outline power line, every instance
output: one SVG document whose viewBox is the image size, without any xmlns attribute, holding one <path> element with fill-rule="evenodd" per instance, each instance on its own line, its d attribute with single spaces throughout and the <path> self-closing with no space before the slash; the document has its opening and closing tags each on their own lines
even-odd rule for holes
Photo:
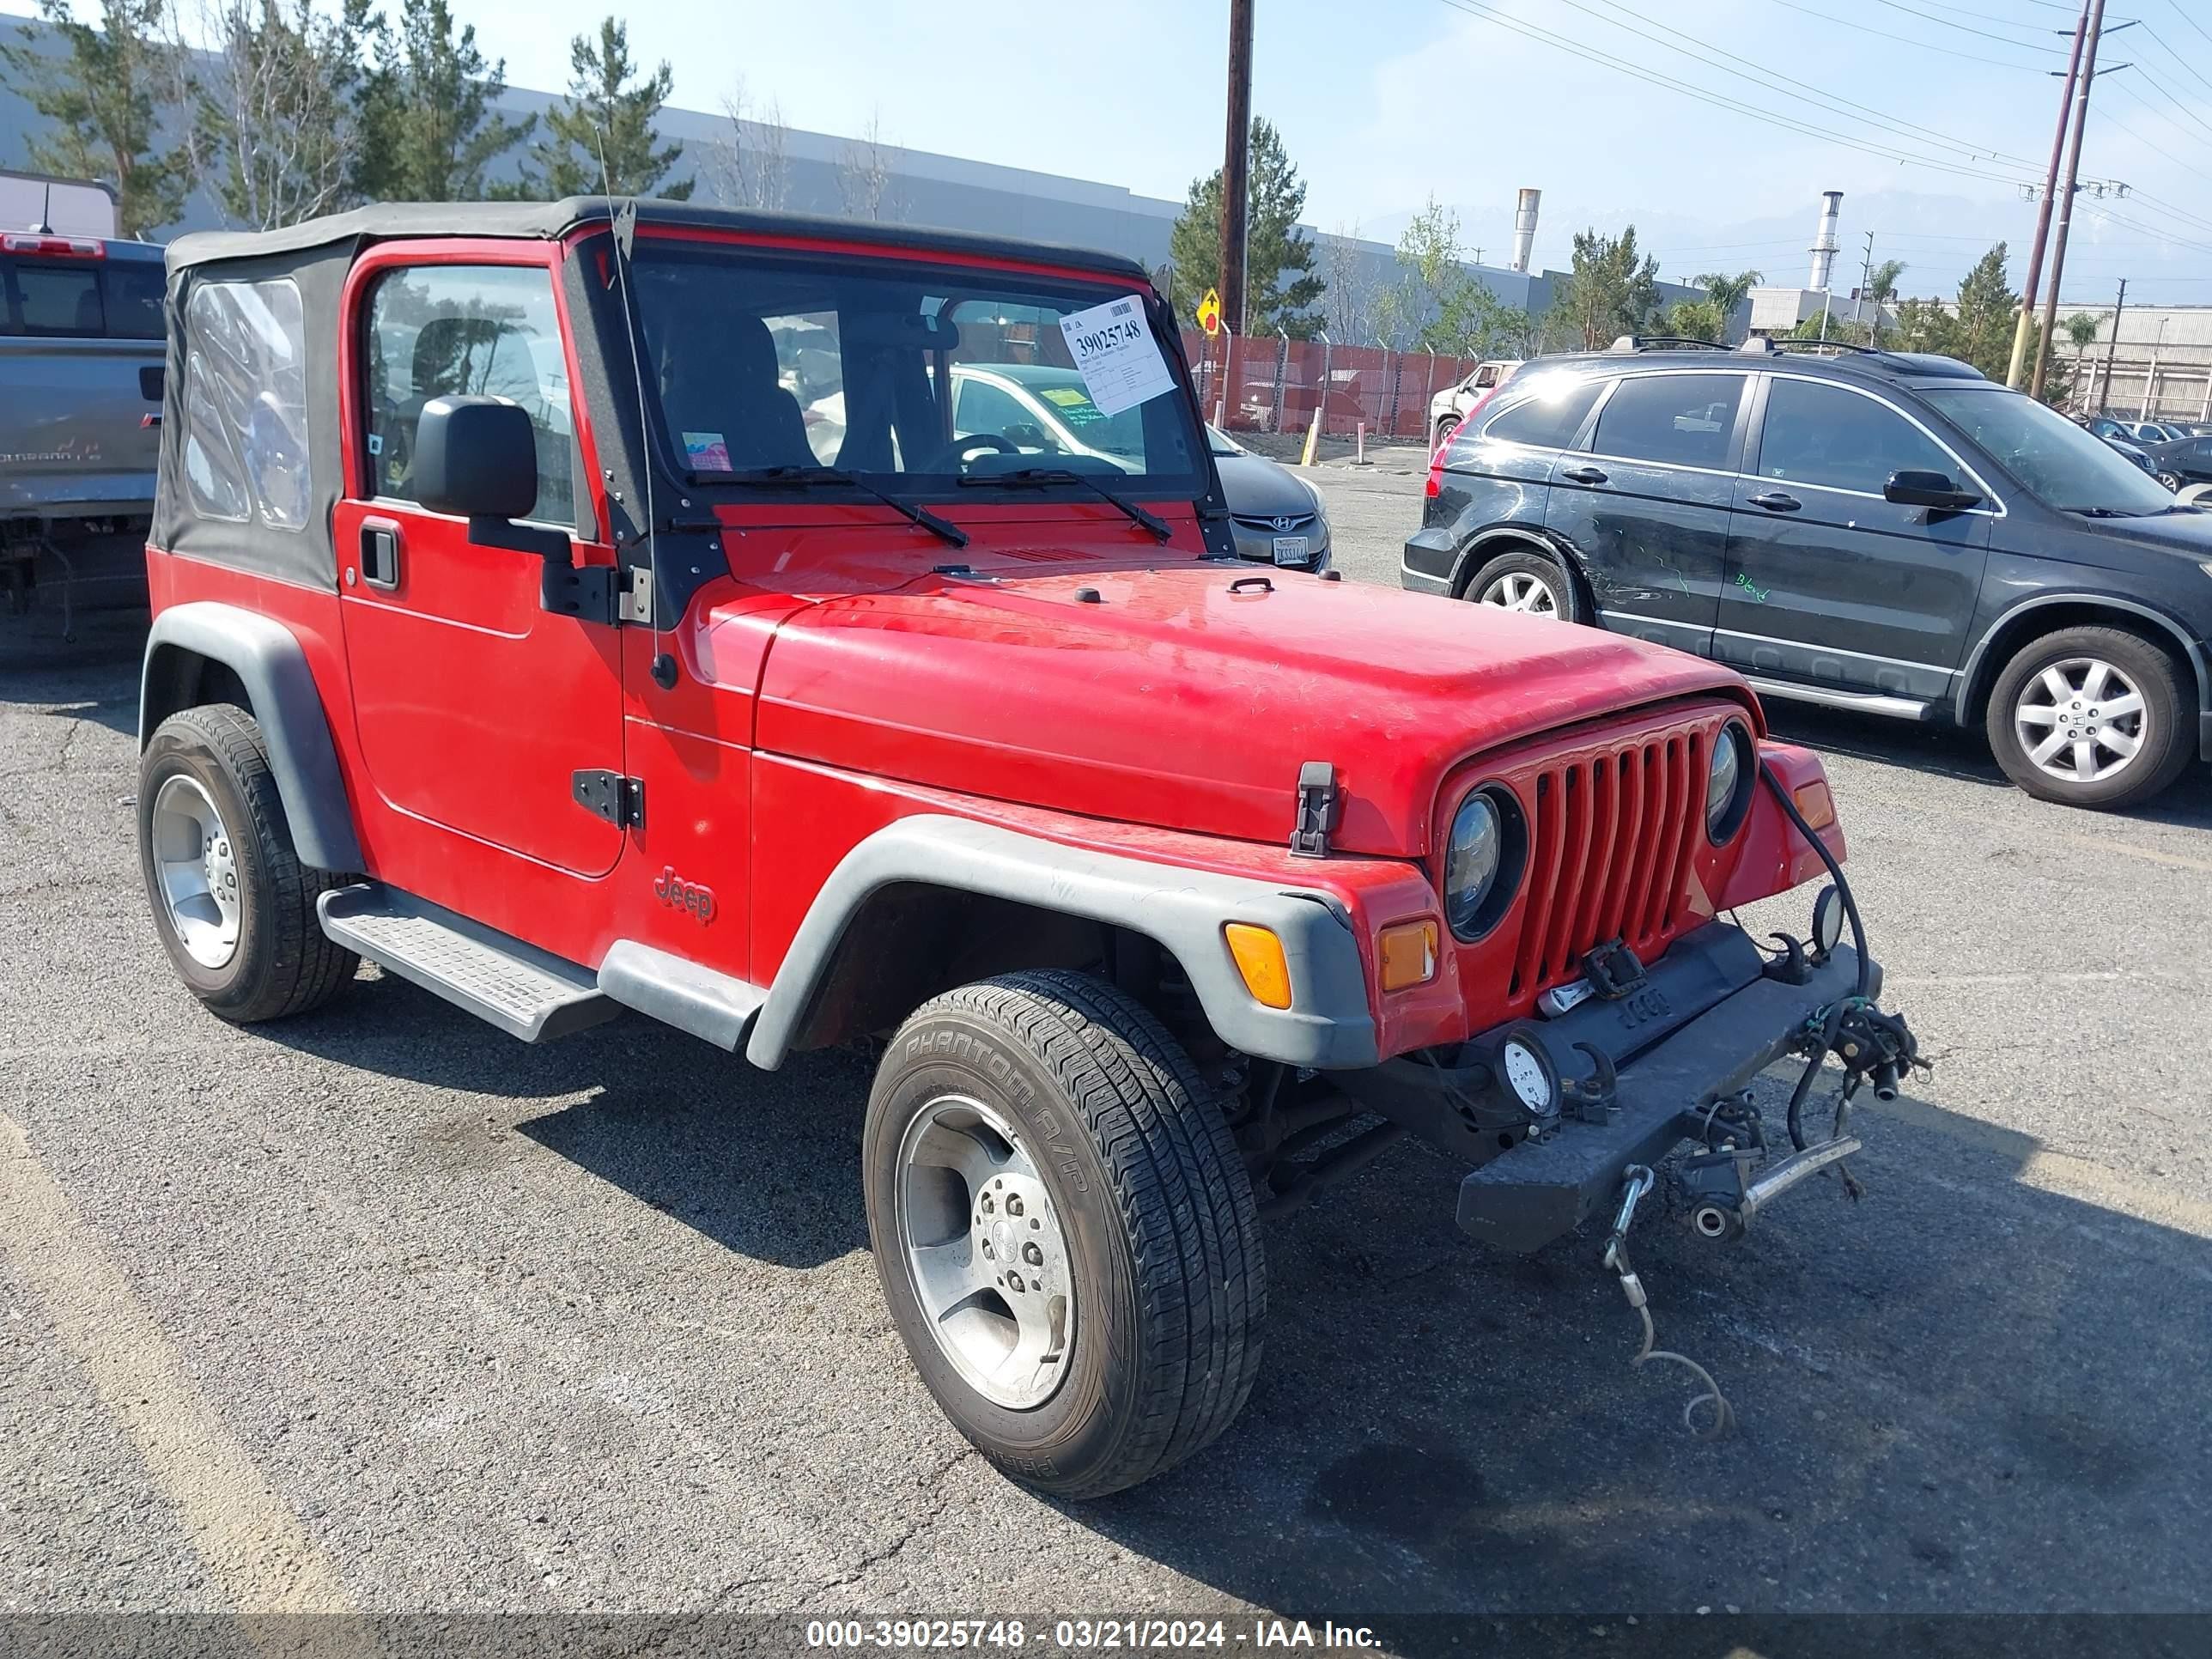
<svg viewBox="0 0 2212 1659">
<path fill-rule="evenodd" d="M 1794 88 L 1809 93 L 1841 114 L 1847 110 L 1865 112 L 1863 116 L 1850 117 L 1909 137 L 1916 132 L 1976 159 L 1983 156 L 2032 167 L 2035 165 L 2031 159 L 2011 155 L 1990 146 L 1957 139 L 1946 133 L 1830 93 L 1814 83 L 1770 70 L 1713 43 L 1653 20 L 1644 19 L 1665 33 L 1731 61 L 1750 66 L 1750 74 L 1731 70 L 1699 52 L 1674 45 L 1632 25 L 1601 17 L 1580 0 L 1560 0 L 1563 3 L 1602 21 L 1607 21 L 1680 54 L 1780 91 Z M 1597 0 L 1609 10 L 1637 18 L 1638 14 L 1614 0 Z"/>
<path fill-rule="evenodd" d="M 2212 91 L 2212 80 L 2209 80 L 2185 57 L 2145 21 L 2142 25 L 2145 34 L 2151 39 L 2179 64 L 2209 89 Z"/>
<path fill-rule="evenodd" d="M 2154 75 L 2147 64 L 2139 64 L 2135 66 L 2143 80 L 2185 117 L 2203 131 L 2207 138 L 2212 138 L 2212 123 L 2208 123 L 2188 108 L 2160 78 Z"/>
<path fill-rule="evenodd" d="M 1901 0 L 1877 0 L 1878 3 L 1889 8 L 1945 27 L 2022 49 L 2046 52 L 2057 56 L 2064 56 L 2054 48 L 2020 40 L 1951 21 L 1943 17 L 1901 3 Z"/>
<path fill-rule="evenodd" d="M 1898 33 L 1800 3 L 1800 0 L 1771 0 L 1774 3 L 1840 27 L 1871 34 L 1892 43 L 1940 53 L 1969 61 L 2039 75 L 2045 73 L 2040 66 L 1995 59 L 1948 46 Z"/>
<path fill-rule="evenodd" d="M 1440 0 L 1442 3 L 1510 32 L 1650 83 L 1669 88 L 1709 104 L 1830 143 L 1896 161 L 1960 176 L 2016 185 L 2026 181 L 2017 174 L 1996 173 L 1844 137 L 1638 65 L 1490 9 L 1477 0 Z"/>
<path fill-rule="evenodd" d="M 2178 0 L 2167 0 L 2177 15 L 2209 41 L 2212 41 L 2212 31 L 2207 31 L 2203 25 L 2181 9 Z"/>
</svg>

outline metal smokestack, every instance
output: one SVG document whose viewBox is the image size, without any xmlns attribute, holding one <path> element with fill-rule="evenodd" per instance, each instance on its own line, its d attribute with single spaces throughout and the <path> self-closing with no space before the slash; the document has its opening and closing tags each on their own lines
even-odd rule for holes
<svg viewBox="0 0 2212 1659">
<path fill-rule="evenodd" d="M 1837 235 L 1843 191 L 1829 191 L 1823 193 L 1822 208 L 1814 241 L 1811 247 L 1812 263 L 1808 289 L 1823 292 L 1829 288 L 1833 260 L 1838 246 Z"/>
<path fill-rule="evenodd" d="M 1511 267 L 1514 271 L 1525 274 L 1528 270 L 1538 222 L 1540 189 L 1524 188 L 1519 191 L 1516 217 Z"/>
</svg>

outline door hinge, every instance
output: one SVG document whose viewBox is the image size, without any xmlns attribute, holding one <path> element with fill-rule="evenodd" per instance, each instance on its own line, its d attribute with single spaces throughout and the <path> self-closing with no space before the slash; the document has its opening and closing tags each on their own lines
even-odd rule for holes
<svg viewBox="0 0 2212 1659">
<path fill-rule="evenodd" d="M 610 625 L 617 621 L 616 569 L 604 566 L 579 566 L 550 559 L 544 562 L 541 590 L 542 608 L 547 612 Z"/>
<path fill-rule="evenodd" d="M 654 621 L 653 573 L 650 567 L 632 566 L 623 570 L 616 605 L 616 620 L 619 623 L 651 627 Z"/>
<path fill-rule="evenodd" d="M 572 773 L 572 793 L 576 803 L 617 827 L 641 827 L 643 823 L 643 781 L 605 770 L 579 770 Z"/>
<path fill-rule="evenodd" d="M 1290 840 L 1290 849 L 1295 856 L 1326 857 L 1329 852 L 1328 833 L 1334 826 L 1339 804 L 1335 767 L 1328 762 L 1307 762 L 1301 765 L 1297 787 L 1295 826 Z"/>
</svg>

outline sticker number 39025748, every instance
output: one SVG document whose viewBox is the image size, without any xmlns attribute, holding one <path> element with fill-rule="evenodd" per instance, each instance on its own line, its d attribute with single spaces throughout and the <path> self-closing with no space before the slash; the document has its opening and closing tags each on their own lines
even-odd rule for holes
<svg viewBox="0 0 2212 1659">
<path fill-rule="evenodd" d="M 1150 326 L 1141 297 L 1132 295 L 1067 314 L 1060 323 L 1073 360 L 1097 408 L 1109 417 L 1174 389 L 1174 380 Z"/>
</svg>

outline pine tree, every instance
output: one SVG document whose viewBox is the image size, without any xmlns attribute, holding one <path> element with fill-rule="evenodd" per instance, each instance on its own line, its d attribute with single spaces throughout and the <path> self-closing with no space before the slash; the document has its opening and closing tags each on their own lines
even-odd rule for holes
<svg viewBox="0 0 2212 1659">
<path fill-rule="evenodd" d="M 1255 117 L 1251 128 L 1246 235 L 1247 328 L 1254 335 L 1270 335 L 1279 328 L 1294 339 L 1312 338 L 1323 321 L 1312 309 L 1326 292 L 1326 283 L 1313 272 L 1316 254 L 1311 240 L 1297 228 L 1307 191 L 1272 124 Z M 1192 183 L 1184 211 L 1171 230 L 1172 306 L 1180 317 L 1190 317 L 1206 290 L 1218 285 L 1220 274 L 1221 170 Z"/>
<path fill-rule="evenodd" d="M 544 117 L 546 137 L 532 145 L 521 192 L 559 197 L 599 192 L 689 200 L 696 181 L 690 179 L 664 186 L 663 182 L 683 154 L 681 143 L 656 149 L 653 120 L 672 89 L 672 68 L 664 60 L 649 76 L 631 85 L 637 70 L 629 52 L 626 25 L 611 15 L 603 21 L 596 44 L 584 34 L 572 40 L 572 80 L 567 98 Z"/>
<path fill-rule="evenodd" d="M 190 157 L 184 146 L 162 147 L 160 131 L 164 107 L 187 94 L 180 53 L 167 37 L 168 0 L 104 0 L 98 27 L 76 21 L 67 0 L 39 0 L 45 26 L 60 34 L 65 51 L 57 55 L 27 46 L 0 48 L 0 84 L 19 94 L 47 124 L 47 131 L 28 143 L 30 164 L 39 170 L 71 178 L 100 179 L 115 186 L 119 234 L 134 237 L 179 218 L 190 185 Z"/>
<path fill-rule="evenodd" d="M 1601 236 L 1592 228 L 1575 234 L 1571 277 L 1553 308 L 1560 326 L 1571 330 L 1583 349 L 1597 349 L 1621 335 L 1643 331 L 1658 312 L 1657 261 L 1638 256 L 1635 229 L 1632 224 L 1618 239 Z"/>
<path fill-rule="evenodd" d="M 379 25 L 375 62 L 356 98 L 362 140 L 356 161 L 356 188 L 367 199 L 434 201 L 481 199 L 488 167 L 533 131 L 537 118 L 509 119 L 491 112 L 506 89 L 503 61 L 488 64 L 477 44 L 473 25 L 462 27 L 457 38 L 447 0 L 402 0 L 397 31 Z"/>
</svg>

